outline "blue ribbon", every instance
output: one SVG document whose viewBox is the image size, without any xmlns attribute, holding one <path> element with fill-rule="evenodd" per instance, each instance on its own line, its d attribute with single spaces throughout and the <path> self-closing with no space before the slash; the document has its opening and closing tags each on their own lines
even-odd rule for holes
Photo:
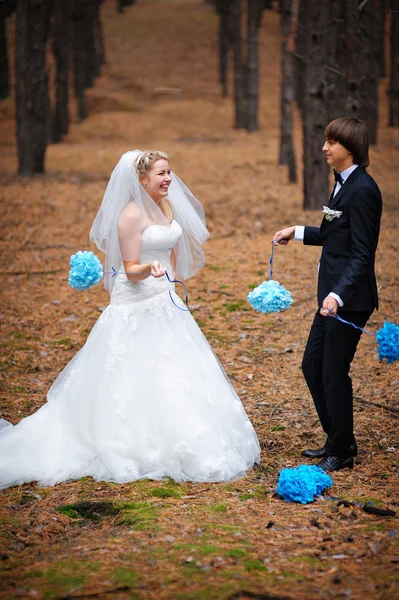
<svg viewBox="0 0 399 600">
<path fill-rule="evenodd" d="M 272 244 L 272 250 L 271 255 L 269 260 L 270 268 L 268 274 L 271 281 L 273 278 L 273 269 L 274 251 L 275 248 L 274 241 L 273 239 L 271 246 Z"/>
<path fill-rule="evenodd" d="M 190 309 L 188 303 L 188 292 L 185 285 L 182 281 L 178 280 L 171 279 L 169 276 L 167 272 L 165 272 L 165 274 L 167 278 L 170 283 L 178 283 L 182 285 L 184 289 L 185 293 L 185 303 L 187 308 L 183 308 L 177 305 L 174 300 L 172 294 L 171 290 L 169 290 L 169 295 L 172 302 L 178 309 L 184 312 L 190 312 Z"/>
<path fill-rule="evenodd" d="M 375 337 L 375 334 L 353 323 L 349 321 L 344 320 L 343 318 L 336 314 L 331 314 L 331 316 L 332 316 L 342 323 L 350 325 L 356 329 L 373 336 Z M 328 309 L 330 313 L 332 313 L 334 312 L 329 308 Z"/>
<path fill-rule="evenodd" d="M 187 289 L 185 285 L 182 281 L 179 280 L 171 279 L 167 272 L 165 272 L 165 274 L 167 278 L 170 283 L 177 283 L 182 285 L 184 289 L 185 293 L 185 303 L 187 308 L 183 308 L 177 305 L 173 298 L 171 290 L 169 290 L 169 295 L 172 302 L 178 309 L 184 312 L 190 312 L 190 310 L 188 302 L 188 293 Z M 127 273 L 125 271 L 121 272 L 116 271 L 113 266 L 112 268 L 111 266 L 112 272 L 112 277 L 115 277 L 118 273 L 125 274 Z"/>
</svg>

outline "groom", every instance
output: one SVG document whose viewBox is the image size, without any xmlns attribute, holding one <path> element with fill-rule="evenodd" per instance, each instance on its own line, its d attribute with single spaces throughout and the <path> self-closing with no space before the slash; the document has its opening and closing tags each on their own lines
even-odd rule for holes
<svg viewBox="0 0 399 600">
<path fill-rule="evenodd" d="M 302 455 L 308 458 L 323 459 L 317 465 L 326 471 L 333 471 L 345 468 L 353 468 L 353 458 L 358 453 L 353 431 L 353 401 L 352 384 L 349 372 L 362 331 L 333 318 L 336 314 L 358 326 L 363 328 L 378 303 L 377 287 L 374 268 L 375 256 L 379 235 L 382 206 L 381 193 L 376 183 L 367 172 L 369 142 L 365 123 L 355 118 L 340 118 L 331 122 L 326 129 L 323 150 L 328 164 L 333 167 L 336 182 L 323 218 L 320 227 L 294 226 L 278 231 L 273 238 L 277 245 L 286 245 L 292 239 L 303 240 L 304 244 L 322 246 L 318 278 L 318 308 L 311 327 L 302 363 L 302 370 L 314 402 L 323 429 L 327 437 L 323 448 L 303 450 Z"/>
</svg>

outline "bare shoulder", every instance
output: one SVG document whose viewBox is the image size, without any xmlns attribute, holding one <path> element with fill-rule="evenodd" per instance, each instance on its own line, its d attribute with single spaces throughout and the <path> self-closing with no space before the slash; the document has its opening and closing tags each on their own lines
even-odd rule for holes
<svg viewBox="0 0 399 600">
<path fill-rule="evenodd" d="M 141 226 L 142 219 L 142 215 L 139 206 L 134 202 L 129 202 L 123 210 L 120 215 L 118 219 L 118 228 L 121 233 L 127 229 L 137 228 Z"/>
</svg>

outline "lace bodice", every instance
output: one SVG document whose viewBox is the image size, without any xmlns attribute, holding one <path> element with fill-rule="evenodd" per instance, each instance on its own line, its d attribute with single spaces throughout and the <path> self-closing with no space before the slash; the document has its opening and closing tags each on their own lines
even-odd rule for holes
<svg viewBox="0 0 399 600">
<path fill-rule="evenodd" d="M 140 263 L 149 263 L 156 260 L 163 264 L 171 279 L 173 275 L 170 261 L 171 251 L 179 239 L 182 233 L 181 227 L 174 219 L 169 228 L 161 225 L 154 225 L 150 226 L 143 231 L 142 236 L 140 259 Z M 162 292 L 174 289 L 174 284 L 170 283 L 166 276 L 159 278 L 149 277 L 144 280 L 136 282 L 130 281 L 124 273 L 118 273 L 111 296 L 111 305 L 125 304 L 129 304 L 141 301 L 156 296 Z"/>
</svg>

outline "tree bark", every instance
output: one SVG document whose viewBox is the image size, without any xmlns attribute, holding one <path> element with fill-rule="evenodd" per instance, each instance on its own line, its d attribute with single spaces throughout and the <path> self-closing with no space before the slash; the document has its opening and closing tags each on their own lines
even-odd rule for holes
<svg viewBox="0 0 399 600">
<path fill-rule="evenodd" d="M 69 92 L 68 80 L 69 62 L 69 46 L 70 30 L 71 26 L 70 21 L 70 4 L 69 0 L 57 0 L 55 17 L 53 23 L 52 47 L 56 65 L 55 86 L 56 90 L 52 124 L 52 141 L 56 143 L 61 141 L 64 135 L 68 134 L 69 126 L 69 112 L 68 108 Z"/>
<path fill-rule="evenodd" d="M 295 155 L 293 141 L 293 114 L 292 107 L 294 96 L 294 60 L 293 55 L 295 34 L 297 27 L 299 4 L 299 0 L 283 0 L 281 3 L 281 27 L 283 36 L 281 58 L 281 81 L 280 140 L 279 165 L 288 165 L 289 169 L 289 180 L 292 184 L 297 181 Z"/>
<path fill-rule="evenodd" d="M 390 41 L 390 78 L 389 101 L 389 126 L 399 126 L 399 0 L 391 0 L 390 3 L 391 18 Z"/>
<path fill-rule="evenodd" d="M 96 61 L 96 70 L 99 75 L 100 69 L 103 64 L 105 64 L 105 46 L 104 42 L 103 29 L 101 17 L 101 5 L 103 2 L 103 0 L 97 0 L 95 5 L 94 24 L 95 49 Z"/>
<path fill-rule="evenodd" d="M 71 13 L 72 35 L 73 72 L 74 76 L 74 93 L 77 103 L 77 117 L 79 122 L 83 121 L 86 117 L 87 112 L 86 107 L 85 91 L 86 83 L 86 71 L 84 47 L 84 34 L 82 33 L 85 25 L 84 16 L 79 4 L 79 0 L 73 0 Z"/>
<path fill-rule="evenodd" d="M 378 109 L 378 88 L 380 69 L 380 58 L 379 53 L 375 50 L 380 47 L 380 40 L 381 30 L 379 26 L 381 17 L 381 0 L 370 0 L 361 8 L 360 15 L 360 20 L 363 72 L 363 82 L 360 90 L 361 98 L 359 114 L 361 119 L 365 122 L 369 134 L 370 144 L 377 144 Z"/>
<path fill-rule="evenodd" d="M 327 56 L 326 72 L 328 117 L 328 121 L 341 117 L 345 114 L 345 99 L 347 95 L 346 67 L 345 56 L 345 47 L 346 43 L 345 34 L 345 10 L 344 5 L 347 0 L 335 0 L 329 3 L 329 23 L 328 27 L 329 35 L 329 46 Z"/>
<path fill-rule="evenodd" d="M 135 4 L 136 0 L 117 0 L 117 10 L 121 13 L 123 13 L 125 8 L 129 6 L 131 6 Z"/>
<path fill-rule="evenodd" d="M 324 132 L 328 121 L 327 100 L 326 96 L 327 92 L 325 68 L 327 53 L 328 38 L 326 34 L 328 23 L 329 9 L 328 2 L 321 2 L 317 0 L 303 0 L 305 23 L 306 67 L 304 93 L 303 114 L 304 171 L 304 209 L 318 209 L 325 203 L 328 196 L 328 167 L 321 149 L 324 142 Z"/>
<path fill-rule="evenodd" d="M 246 71 L 247 97 L 247 129 L 250 133 L 259 129 L 258 119 L 259 74 L 258 63 L 259 63 L 258 50 L 258 31 L 261 20 L 260 19 L 263 8 L 263 0 L 248 0 L 247 27 L 247 67 Z"/>
<path fill-rule="evenodd" d="M 244 81 L 242 49 L 241 21 L 242 15 L 242 0 L 232 0 L 231 5 L 232 17 L 232 21 L 234 37 L 233 51 L 234 55 L 234 91 L 235 113 L 235 128 L 240 129 L 246 127 L 246 118 L 244 85 Z"/>
<path fill-rule="evenodd" d="M 19 0 L 16 17 L 15 71 L 16 75 L 16 114 L 17 144 L 19 164 L 18 172 L 23 176 L 31 176 L 36 173 L 44 173 L 44 165 L 47 142 L 48 107 L 49 103 L 45 54 L 48 31 L 49 13 L 50 3 L 46 0 Z"/>
<path fill-rule="evenodd" d="M 366 66 L 363 60 L 363 48 L 361 39 L 360 16 L 358 0 L 347 0 L 344 2 L 345 16 L 345 56 L 347 87 L 347 93 L 345 105 L 345 112 L 347 116 L 361 118 L 362 106 L 361 106 L 364 95 L 364 74 Z"/>
<path fill-rule="evenodd" d="M 0 8 L 0 99 L 8 98 L 10 94 L 9 79 L 8 47 L 7 44 L 6 16 L 5 11 Z"/>
<path fill-rule="evenodd" d="M 219 16 L 219 31 L 218 35 L 219 43 L 219 79 L 221 86 L 223 98 L 228 96 L 228 57 L 229 49 L 232 44 L 233 38 L 232 31 L 232 27 L 231 4 L 229 0 L 219 0 L 216 3 L 216 10 Z"/>
<path fill-rule="evenodd" d="M 307 49 L 306 48 L 306 20 L 307 16 L 306 7 L 306 0 L 300 0 L 299 4 L 298 21 L 298 25 L 295 37 L 295 64 L 294 68 L 295 86 L 295 99 L 299 110 L 302 116 L 304 100 L 304 93 Z"/>
</svg>

